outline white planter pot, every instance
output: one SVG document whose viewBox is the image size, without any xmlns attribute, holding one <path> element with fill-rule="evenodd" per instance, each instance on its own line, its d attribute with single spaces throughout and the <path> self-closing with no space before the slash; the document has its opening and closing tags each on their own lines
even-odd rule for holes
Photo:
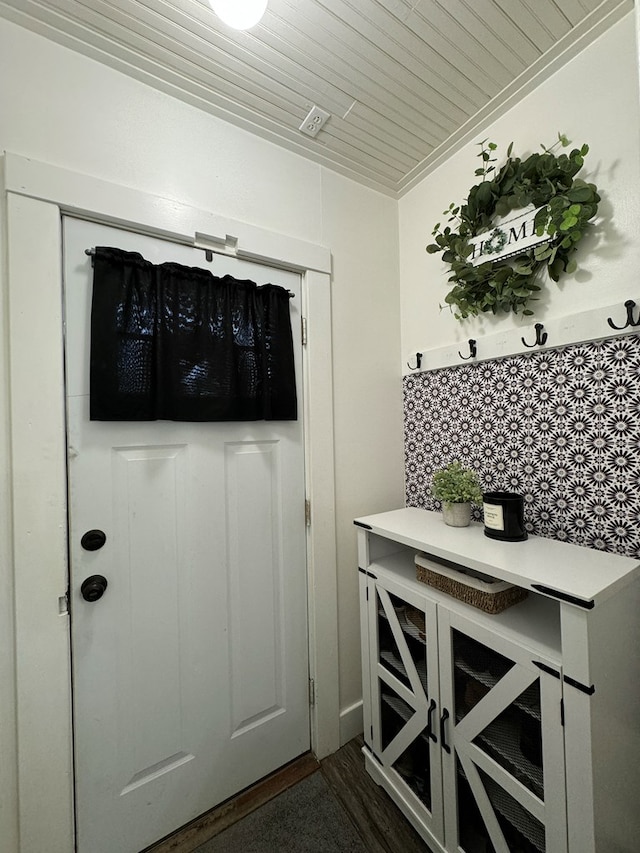
<svg viewBox="0 0 640 853">
<path fill-rule="evenodd" d="M 442 508 L 444 521 L 448 526 L 461 527 L 469 526 L 471 518 L 471 503 L 443 503 Z"/>
</svg>

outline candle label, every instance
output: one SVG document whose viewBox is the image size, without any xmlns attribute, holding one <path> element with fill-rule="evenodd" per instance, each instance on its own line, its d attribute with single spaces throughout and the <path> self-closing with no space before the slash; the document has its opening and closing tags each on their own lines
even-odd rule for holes
<svg viewBox="0 0 640 853">
<path fill-rule="evenodd" d="M 484 513 L 484 523 L 487 528 L 495 530 L 504 531 L 504 515 L 502 506 L 484 503 L 483 505 Z"/>
</svg>

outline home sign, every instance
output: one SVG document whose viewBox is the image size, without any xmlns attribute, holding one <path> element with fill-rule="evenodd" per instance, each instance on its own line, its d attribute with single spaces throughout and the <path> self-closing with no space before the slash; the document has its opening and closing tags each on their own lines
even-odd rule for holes
<svg viewBox="0 0 640 853">
<path fill-rule="evenodd" d="M 468 259 L 473 267 L 485 262 L 503 260 L 520 254 L 532 248 L 550 242 L 550 236 L 546 233 L 540 235 L 536 234 L 535 217 L 542 208 L 532 208 L 498 225 L 491 231 L 468 239 L 468 245 L 472 248 Z"/>
</svg>

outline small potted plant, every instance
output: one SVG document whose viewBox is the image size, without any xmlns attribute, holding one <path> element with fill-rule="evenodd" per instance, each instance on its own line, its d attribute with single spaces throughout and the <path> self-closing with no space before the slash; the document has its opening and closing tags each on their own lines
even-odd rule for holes
<svg viewBox="0 0 640 853">
<path fill-rule="evenodd" d="M 482 493 L 478 478 L 475 472 L 462 466 L 459 461 L 454 461 L 445 468 L 437 470 L 433 475 L 432 488 L 433 496 L 442 503 L 443 518 L 447 525 L 458 527 L 468 526 L 471 518 L 471 503 L 482 503 Z"/>
</svg>

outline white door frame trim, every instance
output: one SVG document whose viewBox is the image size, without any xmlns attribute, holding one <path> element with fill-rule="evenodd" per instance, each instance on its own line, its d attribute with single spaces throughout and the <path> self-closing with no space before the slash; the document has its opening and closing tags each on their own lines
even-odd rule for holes
<svg viewBox="0 0 640 853">
<path fill-rule="evenodd" d="M 14 753 L 18 797 L 8 791 L 18 813 L 19 853 L 35 853 L 40 850 L 73 851 L 73 811 L 70 634 L 64 598 L 68 585 L 65 415 L 62 322 L 62 265 L 61 214 L 67 213 L 191 245 L 201 246 L 301 272 L 303 284 L 303 313 L 307 317 L 308 343 L 304 356 L 304 396 L 306 479 L 311 508 L 308 548 L 310 674 L 315 683 L 315 703 L 311 710 L 311 746 L 319 758 L 339 748 L 338 648 L 330 282 L 331 254 L 326 248 L 88 176 L 8 153 L 4 154 L 5 284 L 0 310 L 8 340 L 3 349 L 8 366 L 9 394 L 0 400 L 0 446 L 10 447 L 11 476 L 5 493 L 0 483 L 0 502 L 12 509 L 12 523 L 0 520 L 12 543 L 13 566 L 0 567 L 0 587 L 13 590 L 15 651 L 15 748 L 3 756 L 3 763 Z M 4 746 L 12 746 L 5 732 Z"/>
</svg>

